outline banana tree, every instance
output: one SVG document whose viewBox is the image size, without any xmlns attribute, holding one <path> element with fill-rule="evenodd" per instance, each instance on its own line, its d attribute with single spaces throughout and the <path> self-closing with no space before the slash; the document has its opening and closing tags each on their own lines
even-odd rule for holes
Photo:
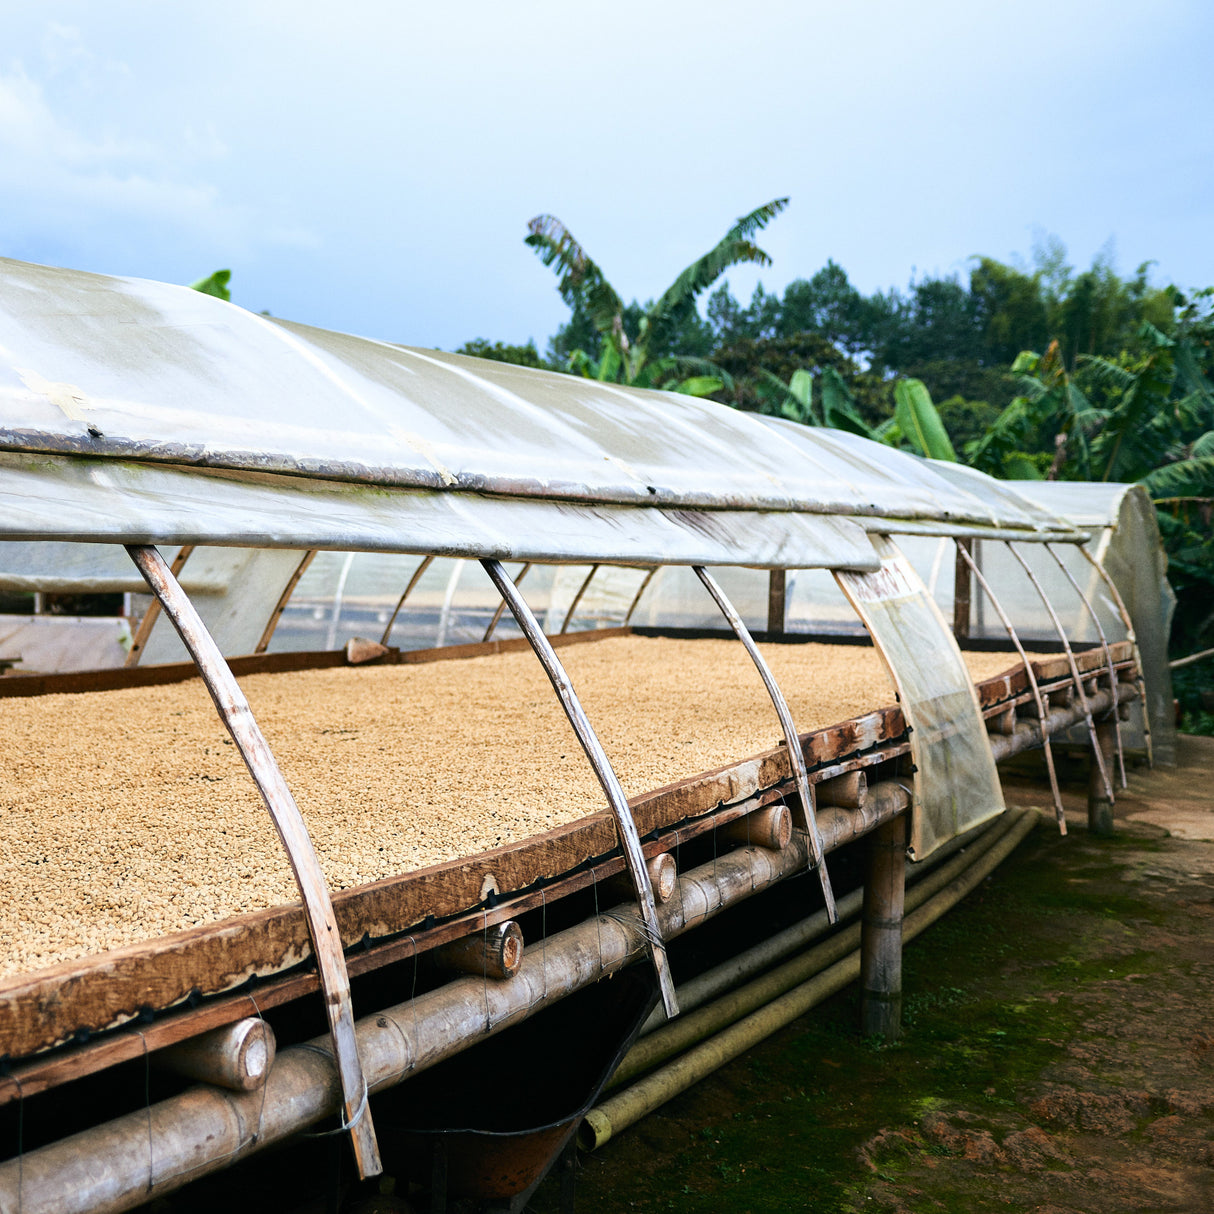
<svg viewBox="0 0 1214 1214">
<path fill-rule="evenodd" d="M 769 266 L 772 259 L 750 239 L 787 206 L 788 198 L 778 198 L 739 218 L 712 250 L 686 268 L 657 301 L 646 306 L 633 333 L 625 326 L 625 305 L 616 290 L 562 222 L 553 215 L 539 215 L 530 221 L 525 241 L 557 275 L 560 294 L 571 310 L 585 312 L 602 339 L 598 359 L 577 350 L 570 359 L 570 370 L 605 381 L 641 386 L 664 386 L 704 396 L 721 388 L 727 379 L 721 370 L 703 363 L 696 374 L 680 375 L 680 359 L 653 356 L 651 348 L 661 325 L 676 320 L 694 306 L 696 298 L 733 265 L 747 263 Z"/>
</svg>

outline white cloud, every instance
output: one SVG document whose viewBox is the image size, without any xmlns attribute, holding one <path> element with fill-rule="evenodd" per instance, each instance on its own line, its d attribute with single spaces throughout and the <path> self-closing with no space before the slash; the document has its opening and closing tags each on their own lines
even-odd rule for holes
<svg viewBox="0 0 1214 1214">
<path fill-rule="evenodd" d="M 234 255 L 258 243 L 310 247 L 319 243 L 313 233 L 247 206 L 227 201 L 199 166 L 224 158 L 228 151 L 215 125 L 209 122 L 184 126 L 170 148 L 108 127 L 92 133 L 60 117 L 48 102 L 46 90 L 18 64 L 0 77 L 0 229 L 15 248 L 45 234 L 121 227 L 129 236 L 132 226 L 150 236 L 156 231 Z M 62 47 L 58 63 L 87 54 L 69 29 L 56 38 Z"/>
</svg>

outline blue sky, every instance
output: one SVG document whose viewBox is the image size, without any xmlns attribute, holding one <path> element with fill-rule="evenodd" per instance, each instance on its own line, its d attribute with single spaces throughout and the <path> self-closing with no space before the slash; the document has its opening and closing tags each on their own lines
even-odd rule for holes
<svg viewBox="0 0 1214 1214">
<path fill-rule="evenodd" d="M 1123 273 L 1154 257 L 1156 281 L 1214 285 L 1211 187 L 1214 174 L 1214 7 L 1206 0 L 1002 2 L 695 2 L 469 3 L 141 0 L 0 2 L 0 256 L 183 282 L 230 265 L 236 302 L 305 322 L 418 345 L 451 348 L 472 337 L 543 343 L 565 316 L 552 276 L 522 242 L 528 218 L 545 210 L 562 217 L 626 298 L 655 296 L 742 213 L 779 194 L 793 201 L 761 238 L 775 263 L 760 276 L 773 289 L 835 258 L 863 290 L 905 284 L 912 273 L 965 271 L 969 255 L 1028 256 L 1036 233 L 1056 233 L 1081 267 L 1110 239 Z M 744 300 L 760 275 L 748 268 L 729 277 Z"/>
</svg>

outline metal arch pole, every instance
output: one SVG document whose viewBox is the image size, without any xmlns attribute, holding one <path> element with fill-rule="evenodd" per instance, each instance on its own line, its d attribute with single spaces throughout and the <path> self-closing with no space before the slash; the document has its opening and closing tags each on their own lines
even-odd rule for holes
<svg viewBox="0 0 1214 1214">
<path fill-rule="evenodd" d="M 124 662 L 124 667 L 133 667 L 138 665 L 143 651 L 154 624 L 160 613 L 161 604 L 159 599 L 154 598 L 140 624 Z M 194 550 L 195 545 L 183 545 L 174 558 L 170 568 L 175 579 Z"/>
<path fill-rule="evenodd" d="M 636 593 L 624 618 L 623 622 L 624 626 L 628 625 L 645 591 L 658 571 L 658 566 L 654 566 L 649 569 Z"/>
<path fill-rule="evenodd" d="M 644 931 L 668 1020 L 678 1015 L 677 997 L 658 918 L 653 891 L 636 826 L 620 783 L 553 647 L 530 608 L 497 559 L 485 558 L 481 563 L 511 611 L 544 669 L 605 794 L 616 825 L 625 861 L 638 901 Z"/>
<path fill-rule="evenodd" d="M 261 654 L 266 651 L 280 621 L 282 615 L 299 582 L 317 554 L 317 549 L 309 549 L 305 553 L 283 591 L 271 614 L 261 637 L 254 651 L 255 654 Z"/>
<path fill-rule="evenodd" d="M 1082 711 L 1089 731 L 1096 762 L 1109 803 L 1113 804 L 1115 797 L 1101 748 L 1096 735 L 1096 730 L 1073 651 L 1060 620 L 1042 586 L 1012 541 L 1006 541 L 1007 547 L 1025 572 L 1036 589 L 1053 623 L 1065 650 Z"/>
<path fill-rule="evenodd" d="M 483 636 L 482 643 L 488 642 L 492 637 L 504 612 L 506 605 L 504 598 L 499 603 Z M 533 563 L 529 561 L 524 563 L 520 571 L 514 579 L 514 583 L 517 588 L 532 567 Z"/>
<path fill-rule="evenodd" d="M 1022 661 L 1042 726 L 1042 740 L 1056 813 L 1056 817 L 1062 836 L 1067 833 L 1064 811 L 1055 769 L 1050 736 L 1045 727 L 1047 712 L 1032 665 L 1011 621 L 969 552 L 959 542 L 956 549 L 963 556 L 980 588 L 990 601 L 1001 620 Z"/>
<path fill-rule="evenodd" d="M 191 655 L 222 720 L 237 747 L 270 814 L 289 861 L 302 898 L 323 994 L 335 1061 L 342 1092 L 344 1128 L 349 1130 L 360 1176 L 366 1178 L 383 1172 L 375 1132 L 367 1102 L 367 1088 L 357 1048 L 348 974 L 330 895 L 305 823 L 241 689 L 193 605 L 155 546 L 127 545 L 127 551 L 163 607 Z"/>
<path fill-rule="evenodd" d="M 591 581 L 600 568 L 600 563 L 594 563 L 585 579 L 576 593 L 565 616 L 559 631 L 559 635 L 565 635 L 575 612 L 583 596 Z"/>
<path fill-rule="evenodd" d="M 1142 712 L 1144 738 L 1147 754 L 1148 766 L 1153 767 L 1153 748 L 1142 660 L 1132 620 L 1118 589 L 1108 572 L 1085 545 L 1079 545 L 1079 550 L 1097 572 L 1109 590 L 1116 605 L 1131 644 L 1136 668 L 1136 680 Z"/>
<path fill-rule="evenodd" d="M 813 791 L 809 781 L 799 738 L 786 699 L 741 617 L 704 566 L 692 567 L 744 646 L 762 679 L 777 713 L 784 735 L 792 770 L 805 813 L 811 864 L 818 872 L 829 921 L 834 924 L 838 918 L 834 896 L 825 862 L 823 845 L 816 821 Z"/>
<path fill-rule="evenodd" d="M 434 556 L 430 555 L 425 557 L 414 572 L 398 601 L 392 613 L 381 638 L 381 644 L 387 646 L 389 637 L 398 615 L 406 600 L 425 572 L 434 561 Z"/>
<path fill-rule="evenodd" d="M 1092 603 L 1050 543 L 1046 542 L 1045 546 L 1079 596 L 1095 625 L 1105 654 L 1109 677 L 1115 732 L 1116 749 L 1119 767 L 1120 783 L 1123 790 L 1127 787 L 1119 710 L 1118 680 L 1106 635 Z"/>
</svg>

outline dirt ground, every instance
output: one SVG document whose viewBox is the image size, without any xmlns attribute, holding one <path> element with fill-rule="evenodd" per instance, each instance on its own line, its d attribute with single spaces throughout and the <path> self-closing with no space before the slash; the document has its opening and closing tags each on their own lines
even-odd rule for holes
<svg viewBox="0 0 1214 1214">
<path fill-rule="evenodd" d="M 1173 771 L 1130 771 L 1130 789 L 1118 797 L 1116 837 L 1100 841 L 1086 834 L 1082 780 L 1067 786 L 1068 838 L 1044 823 L 978 891 L 907 948 L 904 977 L 904 1035 L 896 1044 L 857 1038 L 857 995 L 845 991 L 581 1162 L 578 1211 L 876 1211 L 899 1214 L 939 1211 L 1034 1211 L 1047 1214 L 1214 1211 L 1214 738 L 1181 738 L 1180 764 Z M 1042 805 L 1042 784 L 1009 782 L 1009 803 Z M 531 1206 L 543 1214 L 558 1209 L 556 1188 L 548 1181 Z"/>
</svg>

